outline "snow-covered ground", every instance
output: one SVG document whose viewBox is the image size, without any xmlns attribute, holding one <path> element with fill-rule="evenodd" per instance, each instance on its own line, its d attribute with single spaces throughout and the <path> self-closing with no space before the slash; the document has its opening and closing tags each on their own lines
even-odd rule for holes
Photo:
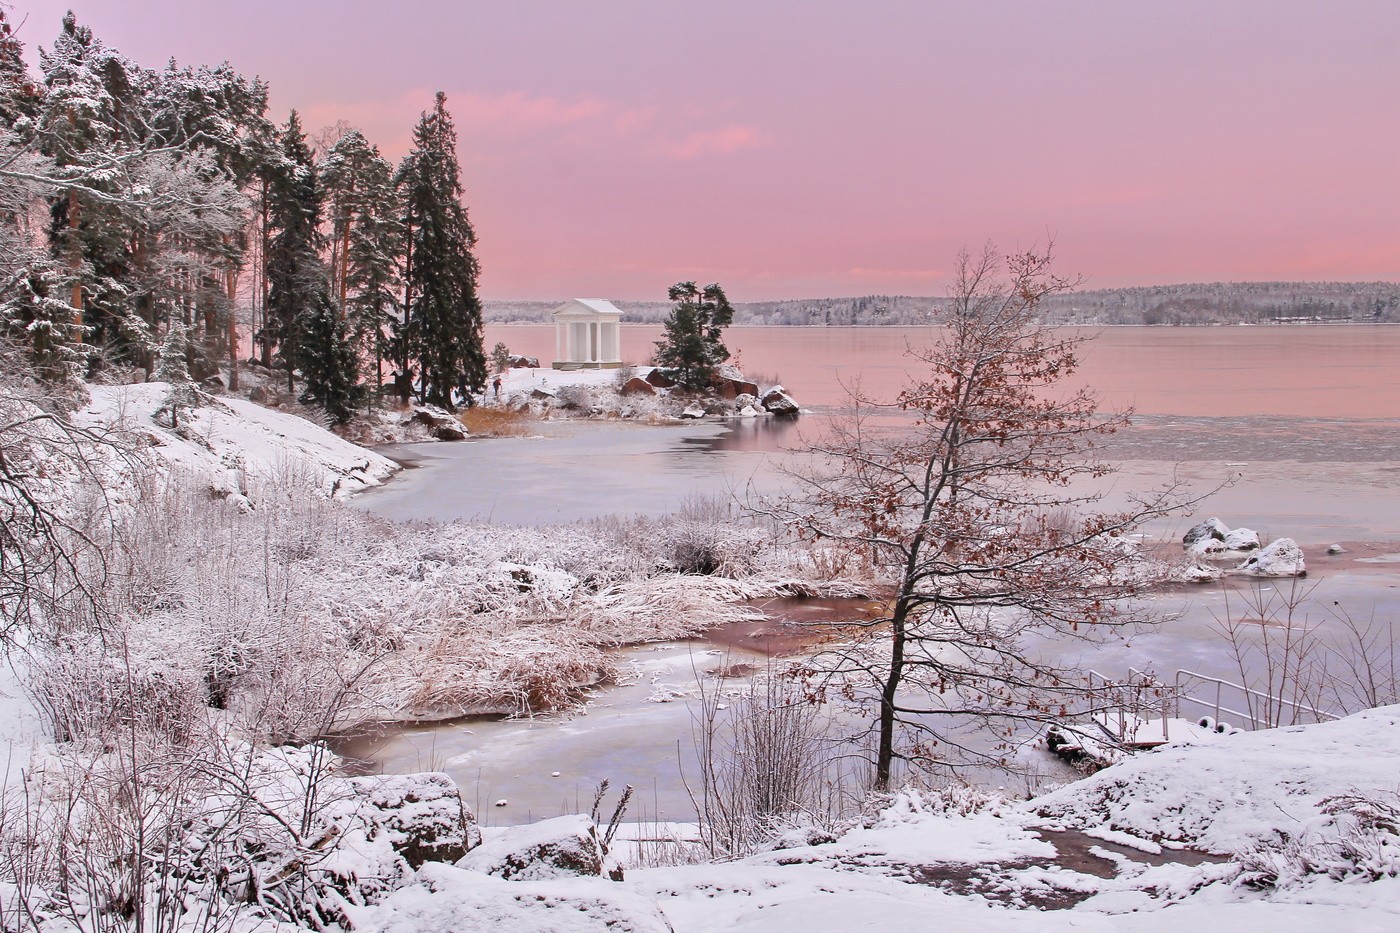
<svg viewBox="0 0 1400 933">
<path fill-rule="evenodd" d="M 303 417 L 270 409 L 243 399 L 228 396 L 214 399 L 182 415 L 177 430 L 155 419 L 170 389 L 165 383 L 153 383 L 90 387 L 91 398 L 88 405 L 74 414 L 73 421 L 80 426 L 108 431 L 149 451 L 159 469 L 166 473 L 176 468 L 207 478 L 212 490 L 222 496 L 247 496 L 258 481 L 289 473 L 330 495 L 342 497 L 379 484 L 395 472 L 397 465 L 383 456 L 353 444 Z"/>
<path fill-rule="evenodd" d="M 353 914 L 358 929 L 383 931 L 524 930 L 828 931 L 920 929 L 1020 931 L 1225 930 L 1267 933 L 1392 930 L 1400 926 L 1400 841 L 1395 827 L 1349 836 L 1357 821 L 1347 812 L 1328 814 L 1327 799 L 1348 793 L 1379 799 L 1394 793 L 1400 749 L 1400 707 L 1387 707 L 1331 723 L 1216 738 L 1206 743 L 1164 746 L 1036 800 L 1016 804 L 966 794 L 901 793 L 882 811 L 831 843 L 773 851 L 731 863 L 632 870 L 621 883 L 595 878 L 510 881 L 447 865 L 424 866 L 413 885 Z M 1345 838 L 1369 840 L 1347 869 L 1260 883 L 1257 867 L 1298 839 L 1322 845 Z"/>
</svg>

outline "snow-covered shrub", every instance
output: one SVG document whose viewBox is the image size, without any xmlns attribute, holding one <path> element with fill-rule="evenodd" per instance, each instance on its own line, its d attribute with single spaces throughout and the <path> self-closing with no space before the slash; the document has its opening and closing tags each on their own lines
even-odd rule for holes
<svg viewBox="0 0 1400 933">
<path fill-rule="evenodd" d="M 157 735 L 174 742 L 188 742 L 204 707 L 200 685 L 192 674 L 160 660 L 134 654 L 126 645 L 108 647 L 94 638 L 43 648 L 30 656 L 28 688 L 36 706 L 44 715 L 49 733 L 59 742 L 90 740 L 102 743 L 118 733 L 136 732 L 145 735 Z"/>
<path fill-rule="evenodd" d="M 349 908 L 372 904 L 414 880 L 414 870 L 428 860 L 457 860 L 479 841 L 479 833 L 454 784 L 444 774 L 345 779 L 335 774 L 339 761 L 322 746 L 260 749 L 214 732 L 195 748 L 119 741 L 109 750 L 36 760 L 26 771 L 25 785 L 0 803 L 0 928 L 7 930 L 58 929 L 177 931 L 246 928 L 277 929 L 280 922 L 318 929 L 345 922 Z"/>
<path fill-rule="evenodd" d="M 1356 792 L 1325 798 L 1320 809 L 1327 818 L 1318 826 L 1306 828 L 1295 834 L 1279 832 L 1274 839 L 1257 845 L 1239 854 L 1236 859 L 1241 867 L 1240 882 L 1253 887 L 1282 889 L 1299 885 L 1319 876 L 1339 881 L 1373 881 L 1389 877 L 1400 877 L 1400 792 Z"/>
<path fill-rule="evenodd" d="M 579 384 L 562 385 L 557 391 L 556 400 L 558 407 L 568 411 L 587 411 L 596 404 L 594 394 L 588 386 Z"/>
</svg>

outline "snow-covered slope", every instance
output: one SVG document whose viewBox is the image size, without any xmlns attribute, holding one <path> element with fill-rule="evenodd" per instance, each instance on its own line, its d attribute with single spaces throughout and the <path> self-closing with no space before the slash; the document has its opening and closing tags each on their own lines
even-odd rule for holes
<svg viewBox="0 0 1400 933">
<path fill-rule="evenodd" d="M 446 932 L 485 923 L 502 933 L 531 930 L 762 931 L 769 933 L 872 930 L 1123 931 L 1229 930 L 1244 933 L 1400 930 L 1400 878 L 1390 862 L 1366 876 L 1316 873 L 1265 886 L 1240 862 L 1145 841 L 1174 838 L 1232 854 L 1327 821 L 1323 799 L 1346 791 L 1393 793 L 1400 759 L 1400 707 L 1388 707 L 1334 723 L 1220 737 L 1209 744 L 1169 746 L 1134 758 L 1037 800 L 1021 803 L 991 801 L 973 792 L 932 795 L 906 791 L 879 815 L 833 842 L 774 851 L 735 862 L 630 871 L 622 884 L 592 877 L 509 882 L 457 867 L 426 865 L 413 885 L 396 892 L 381 904 L 353 911 L 357 930 Z"/>
<path fill-rule="evenodd" d="M 162 382 L 129 385 L 91 387 L 91 401 L 72 418 L 80 426 L 114 431 L 150 450 L 159 469 L 178 467 L 207 478 L 212 489 L 221 495 L 246 496 L 258 482 L 289 474 L 329 495 L 344 496 L 381 483 L 398 468 L 391 460 L 349 442 L 311 421 L 236 398 L 220 398 L 182 415 L 179 429 L 175 431 L 154 419 L 170 388 Z"/>
</svg>

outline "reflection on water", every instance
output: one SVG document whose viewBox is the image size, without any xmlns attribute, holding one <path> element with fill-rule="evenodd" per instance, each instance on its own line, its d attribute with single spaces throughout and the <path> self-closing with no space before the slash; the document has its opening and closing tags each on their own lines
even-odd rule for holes
<svg viewBox="0 0 1400 933">
<path fill-rule="evenodd" d="M 724 425 L 725 431 L 712 435 L 690 436 L 683 439 L 682 444 L 694 450 L 716 452 L 767 452 L 788 451 L 802 447 L 803 432 L 799 430 L 799 419 L 795 417 L 730 418 Z"/>
</svg>

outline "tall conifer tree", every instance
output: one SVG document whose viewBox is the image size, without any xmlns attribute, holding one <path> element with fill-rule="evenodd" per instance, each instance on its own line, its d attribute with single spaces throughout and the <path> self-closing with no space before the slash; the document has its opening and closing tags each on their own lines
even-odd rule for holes
<svg viewBox="0 0 1400 933">
<path fill-rule="evenodd" d="M 414 133 L 414 147 L 401 166 L 397 179 L 404 199 L 407 242 L 406 305 L 400 352 L 404 370 L 418 369 L 423 400 L 452 408 L 452 390 L 482 391 L 487 373 L 483 347 L 481 307 L 477 294 L 478 264 L 473 251 L 476 239 L 464 205 L 454 126 L 445 106 L 445 93 L 437 92 L 433 110 L 423 115 Z"/>
<path fill-rule="evenodd" d="M 293 111 L 281 136 L 281 159 L 273 166 L 269 186 L 269 222 L 274 232 L 268 245 L 268 322 L 288 372 L 288 387 L 294 387 L 295 370 L 299 368 L 306 382 L 302 400 L 325 408 L 337 424 L 346 422 L 359 401 L 357 359 L 330 293 L 327 271 L 319 254 L 322 196 L 312 158 L 298 115 Z"/>
</svg>

